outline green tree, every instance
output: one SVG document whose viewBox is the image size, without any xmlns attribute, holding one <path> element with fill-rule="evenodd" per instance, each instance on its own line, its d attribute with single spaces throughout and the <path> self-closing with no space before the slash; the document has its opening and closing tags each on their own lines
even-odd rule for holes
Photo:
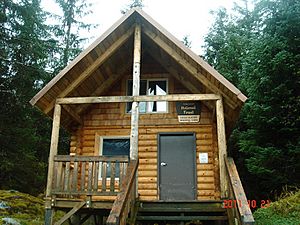
<svg viewBox="0 0 300 225">
<path fill-rule="evenodd" d="M 242 66 L 242 59 L 247 53 L 249 45 L 248 46 L 249 41 L 252 37 L 252 27 L 253 19 L 251 14 L 248 9 L 235 5 L 234 10 L 238 13 L 239 17 L 234 18 L 234 17 L 228 14 L 226 8 L 221 8 L 217 11 L 210 12 L 215 16 L 215 22 L 211 28 L 210 27 L 209 34 L 204 38 L 205 44 L 205 53 L 204 58 L 220 72 L 224 75 L 233 83 L 238 86 L 241 79 L 240 77 L 240 73 Z"/>
<path fill-rule="evenodd" d="M 265 196 L 272 190 L 280 190 L 283 185 L 299 185 L 300 153 L 300 111 L 299 87 L 300 63 L 300 32 L 299 28 L 300 20 L 300 1 L 286 0 L 259 0 L 252 11 L 249 11 L 246 3 L 244 7 L 235 6 L 235 17 L 229 15 L 223 10 L 219 11 L 215 23 L 206 38 L 206 51 L 205 58 L 217 69 L 242 90 L 249 98 L 243 109 L 240 120 L 231 138 L 231 150 L 237 158 L 240 167 L 247 169 L 246 183 L 257 195 Z"/>
<path fill-rule="evenodd" d="M 131 0 L 131 3 L 130 3 L 124 7 L 121 11 L 122 14 L 124 14 L 128 11 L 133 8 L 143 8 L 145 6 L 143 2 L 143 0 Z"/>
<path fill-rule="evenodd" d="M 40 0 L 31 0 L 13 1 L 5 0 L 0 2 L 0 113 L 0 188 L 5 189 L 14 189 L 33 194 L 37 194 L 43 191 L 45 185 L 50 141 L 51 121 L 40 112 L 29 104 L 29 100 L 51 79 L 56 72 L 77 55 L 80 51 L 79 47 L 82 43 L 82 39 L 79 38 L 79 33 L 73 33 L 72 29 L 77 29 L 74 24 L 84 27 L 89 27 L 82 23 L 74 21 L 76 16 L 83 15 L 84 4 L 76 5 L 77 1 L 67 1 L 71 4 L 63 9 L 66 14 L 61 26 L 50 27 L 44 24 L 49 15 L 40 6 Z M 60 144 L 67 150 L 68 139 L 66 134 L 64 134 Z"/>
<path fill-rule="evenodd" d="M 59 5 L 62 10 L 62 15 L 55 15 L 54 17 L 59 23 L 53 27 L 53 31 L 55 35 L 56 39 L 57 47 L 57 52 L 58 58 L 54 61 L 59 64 L 52 66 L 55 67 L 55 74 L 60 70 L 67 66 L 69 62 L 73 59 L 82 51 L 83 45 L 89 38 L 82 38 L 82 33 L 85 31 L 89 32 L 93 28 L 97 27 L 97 25 L 87 23 L 82 20 L 87 16 L 93 12 L 89 8 L 93 5 L 88 3 L 84 0 L 56 0 L 57 4 Z"/>
<path fill-rule="evenodd" d="M 38 0 L 26 1 L 25 0 L 18 3 L 11 1 L 0 1 L 1 12 L 0 37 L 0 72 L 1 77 L 0 92 L 0 179 L 0 188 L 11 188 L 31 193 L 35 193 L 42 190 L 44 185 L 46 162 L 46 148 L 49 144 L 48 124 L 38 111 L 31 107 L 28 102 L 35 92 L 39 82 L 48 76 L 44 70 L 48 61 L 48 53 L 52 50 L 48 47 L 51 41 L 47 40 L 48 34 L 47 29 L 43 22 L 45 19 L 45 15 L 40 7 L 40 3 Z"/>
<path fill-rule="evenodd" d="M 266 193 L 270 190 L 275 189 L 279 189 L 286 184 L 291 185 L 299 185 L 300 155 L 300 97 L 299 93 L 300 83 L 300 30 L 298 25 L 300 24 L 300 2 L 289 0 L 288 1 L 278 0 L 276 1 L 262 1 L 257 4 L 254 13 L 258 15 L 257 25 L 258 35 L 250 41 L 251 47 L 247 55 L 244 60 L 244 65 L 242 71 L 242 85 L 246 90 L 250 98 L 244 109 L 242 120 L 248 129 L 241 130 L 239 144 L 241 151 L 246 155 L 246 166 L 251 173 L 260 179 L 261 189 Z"/>
<path fill-rule="evenodd" d="M 184 35 L 183 40 L 182 38 L 182 42 L 186 47 L 191 48 L 191 45 L 192 41 L 191 43 L 189 35 Z"/>
</svg>

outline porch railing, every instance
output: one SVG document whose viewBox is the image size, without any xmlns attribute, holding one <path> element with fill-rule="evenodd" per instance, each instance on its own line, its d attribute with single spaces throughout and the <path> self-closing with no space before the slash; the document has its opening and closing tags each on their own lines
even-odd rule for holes
<svg viewBox="0 0 300 225">
<path fill-rule="evenodd" d="M 67 197 L 85 195 L 92 196 L 115 195 L 120 192 L 121 188 L 122 179 L 124 179 L 128 163 L 128 156 L 114 156 L 110 157 L 106 156 L 82 156 L 60 155 L 56 155 L 54 158 L 54 172 L 51 195 Z"/>
<path fill-rule="evenodd" d="M 249 225 L 254 225 L 255 223 L 252 213 L 241 182 L 233 159 L 234 158 L 226 157 L 225 160 L 229 182 L 229 199 L 223 202 L 227 201 L 225 205 L 224 203 L 226 209 L 228 209 L 228 213 L 229 219 L 230 224 Z"/>
<path fill-rule="evenodd" d="M 136 184 L 137 175 L 138 161 L 136 160 L 132 160 L 129 165 L 126 174 L 126 178 L 123 180 L 122 185 L 122 190 L 118 195 L 114 203 L 109 216 L 106 222 L 107 225 L 126 225 L 129 214 L 130 214 L 130 218 L 131 220 L 130 224 L 135 224 L 134 222 L 136 210 L 135 207 L 135 202 L 137 197 L 136 195 L 137 191 L 136 188 L 137 182 Z"/>
</svg>

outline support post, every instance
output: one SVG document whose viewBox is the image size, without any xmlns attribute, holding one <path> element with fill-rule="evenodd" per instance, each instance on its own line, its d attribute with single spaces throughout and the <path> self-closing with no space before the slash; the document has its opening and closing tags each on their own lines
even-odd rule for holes
<svg viewBox="0 0 300 225">
<path fill-rule="evenodd" d="M 45 213 L 45 224 L 48 225 L 52 224 L 53 210 L 52 208 L 51 210 L 51 195 L 54 167 L 54 156 L 57 155 L 58 148 L 59 132 L 60 124 L 61 110 L 61 106 L 58 104 L 56 104 L 54 110 L 53 119 L 52 130 L 51 141 L 49 158 L 48 167 L 48 172 L 47 185 L 46 192 Z"/>
<path fill-rule="evenodd" d="M 140 24 L 136 24 L 134 35 L 134 46 L 133 67 L 133 92 L 132 90 L 133 96 L 139 96 L 140 82 L 140 72 L 141 50 L 141 28 Z M 139 104 L 136 100 L 132 103 L 131 118 L 131 125 L 130 146 L 130 159 L 135 160 L 138 158 L 138 131 L 139 109 Z"/>
<path fill-rule="evenodd" d="M 216 109 L 217 129 L 218 146 L 219 154 L 219 164 L 220 176 L 220 180 L 221 198 L 226 198 L 228 194 L 228 182 L 226 178 L 226 176 L 225 157 L 227 157 L 227 153 L 226 136 L 225 129 L 224 114 L 223 103 L 222 99 L 216 101 Z"/>
</svg>

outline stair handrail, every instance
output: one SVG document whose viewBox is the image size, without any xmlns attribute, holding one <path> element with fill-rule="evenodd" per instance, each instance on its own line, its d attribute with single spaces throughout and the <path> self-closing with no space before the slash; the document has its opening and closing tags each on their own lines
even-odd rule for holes
<svg viewBox="0 0 300 225">
<path fill-rule="evenodd" d="M 121 191 L 117 196 L 115 201 L 114 202 L 108 218 L 106 222 L 107 225 L 125 225 L 129 213 L 133 208 L 135 203 L 136 195 L 136 174 L 138 166 L 138 160 L 131 160 L 127 168 L 127 169 L 125 177 L 122 182 L 121 187 Z"/>
<path fill-rule="evenodd" d="M 237 204 L 232 208 L 238 215 L 240 220 L 239 222 L 243 225 L 254 225 L 255 223 L 250 207 L 241 182 L 236 166 L 232 157 L 225 157 L 225 162 L 230 183 L 229 188 L 232 188 L 231 189 L 229 194 L 234 195 L 229 197 L 232 197 L 235 199 Z"/>
</svg>

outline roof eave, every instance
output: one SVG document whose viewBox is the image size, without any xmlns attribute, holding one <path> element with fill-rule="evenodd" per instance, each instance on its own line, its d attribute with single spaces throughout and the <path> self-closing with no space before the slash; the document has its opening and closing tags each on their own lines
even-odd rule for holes
<svg viewBox="0 0 300 225">
<path fill-rule="evenodd" d="M 200 65 L 215 78 L 233 93 L 237 96 L 237 100 L 238 98 L 243 104 L 247 99 L 247 98 L 242 92 L 223 76 L 199 56 L 186 46 L 179 40 L 169 32 L 165 29 L 150 16 L 139 8 L 135 9 L 135 11 L 136 11 L 143 17 L 154 27 L 160 32 L 173 42 L 183 51 L 197 63 Z"/>
<path fill-rule="evenodd" d="M 88 48 L 83 51 L 63 69 L 48 83 L 28 102 L 33 106 L 36 105 L 36 104 L 44 95 L 46 93 L 63 77 L 66 73 L 70 71 L 70 69 L 74 66 L 87 55 L 99 44 L 105 39 L 117 28 L 125 21 L 135 12 L 137 11 L 137 8 L 135 8 L 130 10 L 126 13 L 116 22 L 108 29 L 98 38 L 90 45 L 89 44 Z"/>
</svg>

